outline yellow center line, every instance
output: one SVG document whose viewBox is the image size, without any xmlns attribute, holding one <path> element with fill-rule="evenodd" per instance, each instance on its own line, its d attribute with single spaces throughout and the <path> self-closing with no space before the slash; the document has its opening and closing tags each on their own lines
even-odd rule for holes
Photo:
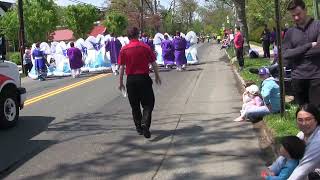
<svg viewBox="0 0 320 180">
<path fill-rule="evenodd" d="M 66 91 L 82 85 L 107 76 L 111 74 L 110 73 L 108 74 L 102 74 L 86 79 L 70 85 L 57 89 L 39 96 L 37 96 L 33 98 L 26 100 L 24 106 L 27 106 L 42 100 L 48 98 Z"/>
</svg>

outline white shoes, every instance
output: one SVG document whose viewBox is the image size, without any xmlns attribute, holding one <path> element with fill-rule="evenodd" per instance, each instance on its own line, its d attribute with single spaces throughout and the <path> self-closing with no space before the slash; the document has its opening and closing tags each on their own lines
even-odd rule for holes
<svg viewBox="0 0 320 180">
<path fill-rule="evenodd" d="M 244 118 L 240 116 L 240 117 L 237 118 L 232 121 L 236 122 L 240 122 L 245 121 L 245 118 Z"/>
</svg>

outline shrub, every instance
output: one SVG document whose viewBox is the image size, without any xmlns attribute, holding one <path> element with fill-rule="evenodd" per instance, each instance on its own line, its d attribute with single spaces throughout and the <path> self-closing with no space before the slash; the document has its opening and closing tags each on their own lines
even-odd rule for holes
<svg viewBox="0 0 320 180">
<path fill-rule="evenodd" d="M 261 39 L 261 33 L 263 32 L 264 28 L 264 26 L 259 26 L 261 27 L 256 28 L 250 32 L 248 33 L 250 34 L 249 39 L 251 41 L 259 42 L 259 43 L 261 42 L 260 37 Z"/>
<path fill-rule="evenodd" d="M 8 61 L 14 62 L 15 64 L 20 65 L 21 65 L 20 54 L 20 52 L 10 52 L 9 54 L 8 52 L 7 58 L 8 56 Z"/>
</svg>

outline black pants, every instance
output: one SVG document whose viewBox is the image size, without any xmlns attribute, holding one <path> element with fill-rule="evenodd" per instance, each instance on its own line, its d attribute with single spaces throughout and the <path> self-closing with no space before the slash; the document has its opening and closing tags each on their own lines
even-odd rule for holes
<svg viewBox="0 0 320 180">
<path fill-rule="evenodd" d="M 132 113 L 134 122 L 136 126 L 136 127 L 141 128 L 139 127 L 143 126 L 149 129 L 151 124 L 152 113 L 154 106 L 155 100 L 154 93 L 152 87 L 152 79 L 148 76 L 150 75 L 129 75 L 127 78 L 127 84 L 126 84 L 129 101 L 132 109 Z M 140 106 L 144 109 L 142 113 L 141 110 Z"/>
<path fill-rule="evenodd" d="M 270 46 L 270 42 L 263 42 L 262 44 L 263 46 L 264 56 L 262 57 L 266 58 L 270 58 L 270 48 L 269 50 Z"/>
<path fill-rule="evenodd" d="M 243 47 L 239 48 L 236 48 L 236 56 L 240 67 L 244 67 L 244 63 L 243 52 Z"/>
<path fill-rule="evenodd" d="M 29 64 L 25 64 L 24 67 L 24 71 L 26 76 L 28 76 L 28 74 L 31 70 L 33 66 L 33 64 L 31 63 L 27 63 Z"/>
<path fill-rule="evenodd" d="M 318 107 L 320 107 L 320 79 L 292 79 L 292 86 L 295 96 L 295 101 L 300 105 L 306 104 L 308 103 L 316 105 Z"/>
</svg>

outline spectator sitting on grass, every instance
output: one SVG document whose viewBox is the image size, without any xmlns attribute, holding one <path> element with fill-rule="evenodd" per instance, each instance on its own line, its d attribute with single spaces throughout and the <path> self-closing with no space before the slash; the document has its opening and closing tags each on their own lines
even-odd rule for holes
<svg viewBox="0 0 320 180">
<path fill-rule="evenodd" d="M 319 128 L 320 122 L 320 113 L 318 109 L 315 105 L 310 104 L 306 104 L 300 107 L 299 107 L 296 113 L 296 122 L 298 127 L 301 131 L 296 136 L 305 141 L 306 146 L 306 150 L 303 157 L 300 161 L 298 165 L 291 175 L 288 180 L 303 180 L 307 178 L 307 176 L 309 180 L 319 180 L 320 178 L 319 172 L 320 164 L 320 126 Z M 281 158 L 283 159 L 283 157 L 279 157 L 278 160 Z"/>
<path fill-rule="evenodd" d="M 255 108 L 257 105 L 258 107 L 263 105 L 263 101 L 260 94 L 259 89 L 259 87 L 255 85 L 250 85 L 252 86 L 247 87 L 245 92 L 243 94 L 243 103 L 242 107 L 241 114 L 239 117 L 234 120 L 235 122 L 244 121 L 246 117 L 245 117 L 247 110 L 251 108 Z"/>
<path fill-rule="evenodd" d="M 270 73 L 268 68 L 260 68 L 258 73 L 261 79 L 263 80 L 261 88 L 261 94 L 265 105 L 248 109 L 245 114 L 248 119 L 253 120 L 261 119 L 264 116 L 271 113 L 276 113 L 280 112 L 280 92 L 279 85 L 276 83 L 274 78 L 270 76 Z"/>
<path fill-rule="evenodd" d="M 276 161 L 268 168 L 268 170 L 262 172 L 261 174 L 264 179 L 269 180 L 287 180 L 299 163 L 299 160 L 303 157 L 305 150 L 306 146 L 303 140 L 302 140 L 295 136 L 286 136 L 281 139 L 281 146 L 279 152 L 280 155 L 285 158 L 285 159 L 280 162 Z"/>
<path fill-rule="evenodd" d="M 257 50 L 255 49 L 251 49 L 253 48 L 249 49 L 249 57 L 252 58 L 259 58 L 259 54 Z"/>
</svg>

